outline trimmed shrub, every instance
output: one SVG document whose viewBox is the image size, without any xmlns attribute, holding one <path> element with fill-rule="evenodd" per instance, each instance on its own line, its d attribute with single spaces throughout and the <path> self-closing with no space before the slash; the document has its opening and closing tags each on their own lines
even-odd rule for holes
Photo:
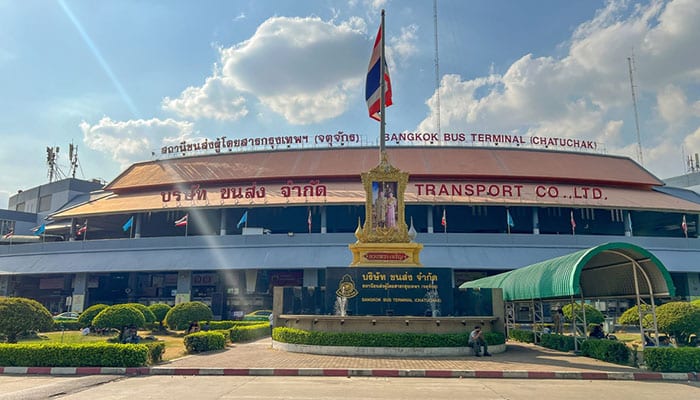
<svg viewBox="0 0 700 400">
<path fill-rule="evenodd" d="M 148 349 L 148 358 L 147 360 L 148 364 L 154 364 L 158 363 L 162 361 L 162 357 L 165 351 L 165 342 L 159 341 L 155 341 L 153 342 L 149 342 L 143 343 Z"/>
<path fill-rule="evenodd" d="M 162 331 L 163 328 L 163 322 L 168 312 L 171 308 L 169 305 L 162 303 L 151 304 L 149 307 L 148 305 L 149 310 L 153 313 L 159 326 Z"/>
<path fill-rule="evenodd" d="M 626 310 L 618 319 L 617 322 L 623 325 L 630 325 L 639 326 L 639 316 L 638 307 L 636 305 Z M 641 307 L 644 312 L 651 311 L 651 306 L 647 304 L 642 304 Z"/>
<path fill-rule="evenodd" d="M 700 332 L 700 308 L 694 306 L 686 302 L 671 302 L 662 305 L 656 308 L 658 331 L 666 333 L 672 336 L 676 339 L 676 343 L 680 345 L 687 345 L 691 334 Z"/>
<path fill-rule="evenodd" d="M 629 364 L 630 350 L 624 343 L 615 340 L 597 339 L 592 339 L 583 341 L 581 348 L 582 355 L 608 362 L 620 364 Z"/>
<path fill-rule="evenodd" d="M 7 343 L 17 343 L 18 336 L 23 333 L 35 331 L 51 331 L 54 325 L 54 322 L 50 313 L 43 305 L 36 301 L 31 299 L 15 297 L 9 297 L 7 298 L 0 298 L 0 336 L 5 336 Z"/>
<path fill-rule="evenodd" d="M 85 326 L 78 321 L 74 320 L 54 320 L 53 325 L 53 331 L 62 331 L 66 330 L 71 331 L 75 331 L 79 330 Z"/>
<path fill-rule="evenodd" d="M 649 370 L 660 372 L 695 372 L 700 371 L 700 348 L 666 348 L 646 347 L 644 351 L 644 362 Z"/>
<path fill-rule="evenodd" d="M 201 331 L 184 336 L 184 344 L 188 353 L 194 353 L 225 349 L 226 338 L 224 333 L 215 331 Z"/>
<path fill-rule="evenodd" d="M 691 301 L 690 304 L 697 307 L 700 307 L 700 299 L 698 299 Z"/>
<path fill-rule="evenodd" d="M 541 334 L 541 346 L 560 351 L 566 352 L 575 350 L 575 341 L 574 337 L 565 335 L 553 334 Z"/>
<path fill-rule="evenodd" d="M 311 331 L 307 331 L 291 328 L 279 327 L 273 329 L 272 336 L 275 341 L 294 344 L 301 344 L 325 346 L 385 347 L 467 347 L 469 333 L 451 334 L 423 334 L 401 333 L 342 333 Z M 495 332 L 484 333 L 484 339 L 490 345 L 496 345 L 505 343 L 505 335 Z"/>
<path fill-rule="evenodd" d="M 604 315 L 598 310 L 590 304 L 585 304 L 584 307 L 586 315 L 586 320 L 587 324 L 598 324 L 603 323 L 604 319 Z M 573 311 L 576 310 L 577 314 L 581 314 L 580 311 L 580 304 L 576 303 L 572 305 L 571 303 L 563 306 L 562 308 L 565 318 L 567 322 L 571 322 L 573 317 Z"/>
<path fill-rule="evenodd" d="M 93 325 L 93 320 L 97 314 L 98 314 L 103 310 L 109 307 L 108 305 L 104 304 L 96 304 L 89 307 L 82 312 L 78 318 L 78 321 L 82 327 L 91 326 Z"/>
<path fill-rule="evenodd" d="M 111 306 L 101 311 L 93 320 L 93 325 L 98 328 L 112 328 L 120 330 L 120 339 L 125 337 L 125 332 L 127 327 L 132 326 L 140 327 L 145 325 L 145 319 L 141 311 L 129 304 L 120 304 Z"/>
<path fill-rule="evenodd" d="M 145 320 L 145 324 L 140 327 L 145 327 L 147 323 L 148 324 L 152 324 L 155 323 L 157 319 L 156 318 L 155 314 L 146 306 L 140 303 L 125 303 L 135 308 L 140 311 L 143 315 Z"/>
<path fill-rule="evenodd" d="M 534 343 L 534 333 L 531 331 L 516 329 L 510 329 L 508 332 L 509 338 L 519 342 L 530 343 Z"/>
<path fill-rule="evenodd" d="M 233 326 L 229 331 L 230 341 L 234 343 L 244 342 L 249 341 L 256 340 L 263 337 L 270 335 L 270 327 L 268 322 L 254 324 Z"/>
<path fill-rule="evenodd" d="M 165 318 L 165 323 L 170 329 L 177 330 L 183 330 L 187 328 L 192 321 L 208 321 L 212 319 L 213 315 L 211 309 L 203 303 L 199 302 L 187 302 L 176 305 L 169 310 Z"/>
<path fill-rule="evenodd" d="M 137 367 L 147 365 L 149 350 L 146 345 L 127 345 L 104 343 L 70 344 L 49 343 L 45 344 L 26 344 L 0 344 L 0 365 L 7 366 L 48 367 Z"/>
</svg>

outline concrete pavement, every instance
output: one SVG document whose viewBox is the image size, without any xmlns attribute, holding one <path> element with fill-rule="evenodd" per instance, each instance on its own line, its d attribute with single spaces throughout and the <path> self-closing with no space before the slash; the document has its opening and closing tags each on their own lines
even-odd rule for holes
<svg viewBox="0 0 700 400">
<path fill-rule="evenodd" d="M 651 380 L 698 381 L 697 373 L 654 373 L 631 367 L 608 363 L 586 357 L 556 351 L 518 342 L 508 342 L 506 352 L 489 357 L 374 357 L 336 356 L 293 353 L 272 349 L 271 339 L 267 338 L 249 343 L 235 344 L 222 351 L 203 354 L 189 355 L 157 366 L 142 368 L 54 368 L 0 367 L 0 374 L 72 375 L 110 374 L 115 375 L 236 375 L 259 376 L 344 376 L 494 378 Z"/>
</svg>

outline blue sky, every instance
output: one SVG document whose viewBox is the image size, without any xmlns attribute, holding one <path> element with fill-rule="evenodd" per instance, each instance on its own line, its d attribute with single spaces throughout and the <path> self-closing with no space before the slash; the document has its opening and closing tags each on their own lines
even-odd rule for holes
<svg viewBox="0 0 700 400">
<path fill-rule="evenodd" d="M 147 160 L 164 145 L 186 139 L 227 137 L 232 138 L 351 132 L 370 138 L 378 137 L 378 123 L 368 118 L 364 97 L 364 79 L 381 8 L 386 9 L 387 56 L 392 79 L 394 104 L 387 112 L 387 132 L 433 132 L 437 130 L 433 2 L 428 0 L 280 1 L 97 1 L 0 0 L 0 169 L 0 206 L 5 207 L 9 194 L 47 182 L 46 146 L 60 146 L 59 167 L 68 173 L 67 145 L 72 142 L 80 148 L 78 178 L 112 180 L 132 162 Z M 660 1 L 560 1 L 438 0 L 441 132 L 488 132 L 595 140 L 609 153 L 637 158 L 637 142 L 627 60 L 633 53 L 644 166 L 661 179 L 685 173 L 684 155 L 700 152 L 700 21 L 700 2 L 692 0 Z"/>
</svg>

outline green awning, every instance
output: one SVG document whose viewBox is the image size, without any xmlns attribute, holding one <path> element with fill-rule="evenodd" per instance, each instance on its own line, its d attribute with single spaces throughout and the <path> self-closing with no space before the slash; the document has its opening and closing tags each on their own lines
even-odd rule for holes
<svg viewBox="0 0 700 400">
<path fill-rule="evenodd" d="M 568 298 L 572 296 L 590 298 L 630 297 L 635 295 L 635 284 L 633 262 L 638 263 L 642 271 L 637 270 L 639 293 L 646 297 L 652 287 L 655 297 L 675 296 L 675 289 L 670 276 L 664 265 L 654 255 L 644 248 L 628 243 L 608 243 L 534 264 L 501 274 L 464 283 L 459 288 L 503 288 L 504 301 Z"/>
</svg>

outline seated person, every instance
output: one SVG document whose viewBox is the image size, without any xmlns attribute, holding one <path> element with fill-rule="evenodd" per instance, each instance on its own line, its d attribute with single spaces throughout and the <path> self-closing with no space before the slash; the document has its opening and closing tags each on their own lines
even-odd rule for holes
<svg viewBox="0 0 700 400">
<path fill-rule="evenodd" d="M 594 339 L 602 339 L 606 337 L 605 333 L 603 329 L 603 324 L 599 324 L 594 326 L 589 335 L 589 338 Z"/>
<path fill-rule="evenodd" d="M 475 356 L 480 357 L 481 350 L 482 345 L 484 348 L 484 356 L 492 356 L 488 351 L 488 346 L 486 342 L 483 337 L 483 333 L 480 326 L 476 326 L 473 331 L 469 334 L 468 344 L 473 350 Z"/>
</svg>

